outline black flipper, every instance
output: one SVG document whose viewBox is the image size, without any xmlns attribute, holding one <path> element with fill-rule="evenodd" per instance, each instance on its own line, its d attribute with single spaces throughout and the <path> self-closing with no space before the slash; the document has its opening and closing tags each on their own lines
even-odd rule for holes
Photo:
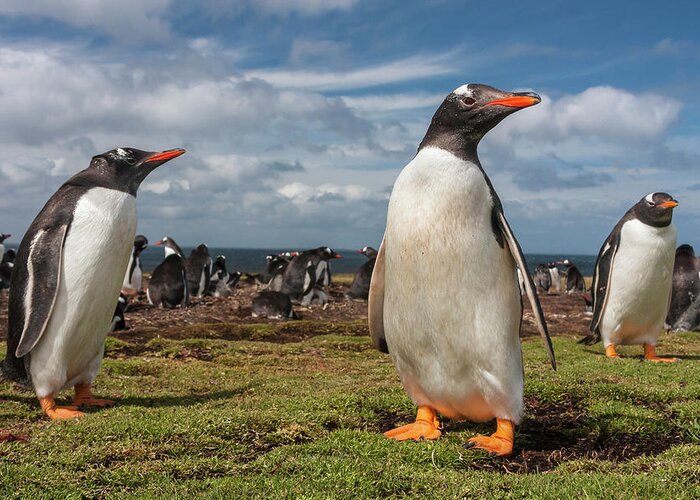
<svg viewBox="0 0 700 500">
<path fill-rule="evenodd" d="M 368 300 L 368 319 L 370 335 L 375 346 L 380 352 L 389 353 L 384 332 L 383 313 L 384 291 L 384 262 L 385 264 L 384 240 L 383 240 L 378 252 L 374 266 L 370 286 Z"/>
<path fill-rule="evenodd" d="M 519 244 L 515 238 L 509 225 L 502 211 L 498 210 L 498 221 L 502 233 L 518 268 L 523 276 L 526 294 L 532 307 L 534 316 L 541 336 L 546 346 L 547 352 L 552 368 L 556 370 L 556 361 L 550 336 L 549 335 L 544 316 L 534 285 L 532 278 L 529 272 L 521 249 Z"/>
</svg>

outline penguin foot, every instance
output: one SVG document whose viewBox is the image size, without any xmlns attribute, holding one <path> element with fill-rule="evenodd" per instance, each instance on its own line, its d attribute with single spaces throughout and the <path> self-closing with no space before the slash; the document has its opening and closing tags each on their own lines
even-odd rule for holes
<svg viewBox="0 0 700 500">
<path fill-rule="evenodd" d="M 514 425 L 510 420 L 502 419 L 497 419 L 497 429 L 495 433 L 490 436 L 478 436 L 471 438 L 465 443 L 465 447 L 470 448 L 482 449 L 488 452 L 490 456 L 494 457 L 499 456 L 507 456 L 512 455 L 514 438 Z"/>
<path fill-rule="evenodd" d="M 620 357 L 616 350 L 616 348 L 614 344 L 609 344 L 611 345 L 606 346 L 605 351 L 607 357 L 619 359 Z"/>
<path fill-rule="evenodd" d="M 43 398 L 39 398 L 40 405 L 45 414 L 52 420 L 61 419 L 69 419 L 84 416 L 84 413 L 79 411 L 77 406 L 57 406 L 52 396 L 48 396 Z"/>
<path fill-rule="evenodd" d="M 94 399 L 92 393 L 90 384 L 75 384 L 75 394 L 73 404 L 77 406 L 106 407 L 113 406 L 116 402 L 106 399 Z"/>
<path fill-rule="evenodd" d="M 439 429 L 439 422 L 435 410 L 426 406 L 421 406 L 418 410 L 416 421 L 413 423 L 398 427 L 384 433 L 387 438 L 393 439 L 398 441 L 413 440 L 435 440 L 441 437 L 441 432 Z"/>
<path fill-rule="evenodd" d="M 644 358 L 646 361 L 657 362 L 677 362 L 681 360 L 678 358 L 664 358 L 656 356 L 656 350 L 654 346 L 648 344 L 644 344 Z"/>
</svg>

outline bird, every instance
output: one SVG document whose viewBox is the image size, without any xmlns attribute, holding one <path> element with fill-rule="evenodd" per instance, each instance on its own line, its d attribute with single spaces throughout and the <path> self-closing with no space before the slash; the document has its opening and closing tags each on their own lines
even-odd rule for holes
<svg viewBox="0 0 700 500">
<path fill-rule="evenodd" d="M 68 179 L 47 202 L 27 230 L 18 249 L 12 277 L 9 297 L 7 353 L 1 367 L 4 377 L 33 388 L 44 412 L 50 419 L 62 419 L 82 416 L 79 406 L 109 406 L 113 401 L 93 398 L 91 387 L 101 365 L 106 337 L 108 333 L 134 239 L 136 226 L 136 196 L 139 185 L 158 166 L 183 154 L 183 149 L 151 152 L 130 148 L 118 148 L 93 157 L 88 167 Z M 71 406 L 57 406 L 54 399 L 60 390 L 75 387 L 75 396 Z"/>
<path fill-rule="evenodd" d="M 692 246 L 684 243 L 676 249 L 672 281 L 672 291 L 670 308 L 666 319 L 669 329 L 676 331 L 693 331 L 698 325 L 700 290 L 700 260 L 696 255 Z"/>
<path fill-rule="evenodd" d="M 596 261 L 592 285 L 593 301 L 593 315 L 590 327 L 591 333 L 578 342 L 591 345 L 603 339 L 606 355 L 610 358 L 620 358 L 615 347 L 622 344 L 644 344 L 644 359 L 655 362 L 674 362 L 677 358 L 663 358 L 656 355 L 656 342 L 669 309 L 677 232 L 672 222 L 673 209 L 679 204 L 669 193 L 655 192 L 643 197 L 624 214 L 603 243 Z"/>
<path fill-rule="evenodd" d="M 251 313 L 253 317 L 265 317 L 273 319 L 284 319 L 288 318 L 295 319 L 299 319 L 292 307 L 292 303 L 288 295 L 281 292 L 265 290 L 259 293 L 252 301 L 252 311 Z"/>
<path fill-rule="evenodd" d="M 128 297 L 131 296 L 133 297 L 138 295 L 142 289 L 142 284 L 143 272 L 140 259 L 141 253 L 147 248 L 148 242 L 147 238 L 143 235 L 137 235 L 134 240 L 132 251 L 122 286 L 122 294 Z"/>
<path fill-rule="evenodd" d="M 14 263 L 16 255 L 15 250 L 9 248 L 4 254 L 0 262 L 0 290 L 9 288 L 11 280 L 12 271 L 14 267 Z"/>
<path fill-rule="evenodd" d="M 549 271 L 550 277 L 551 288 L 553 288 L 555 294 L 559 294 L 561 290 L 561 278 L 559 270 L 556 263 L 548 263 L 547 266 Z"/>
<path fill-rule="evenodd" d="M 367 300 L 368 297 L 372 274 L 376 260 L 377 250 L 371 247 L 367 246 L 358 251 L 369 258 L 357 270 L 354 276 L 349 290 L 346 294 L 348 298 L 355 299 Z"/>
<path fill-rule="evenodd" d="M 287 266 L 282 277 L 280 286 L 276 290 L 288 294 L 293 303 L 300 302 L 303 306 L 315 303 L 325 304 L 327 299 L 322 287 L 331 284 L 330 260 L 343 257 L 326 245 L 317 248 L 306 250 L 293 257 Z M 276 281 L 274 277 L 270 285 Z M 272 286 L 269 290 L 275 290 Z"/>
<path fill-rule="evenodd" d="M 191 295 L 197 297 L 201 297 L 207 294 L 211 277 L 213 262 L 209 254 L 208 248 L 206 244 L 201 244 L 192 250 L 189 256 L 186 260 L 186 266 L 189 290 Z"/>
<path fill-rule="evenodd" d="M 374 268 L 369 297 L 369 328 L 375 347 L 391 356 L 404 388 L 418 408 L 416 422 L 385 432 L 386 437 L 398 440 L 436 439 L 441 436 L 438 413 L 453 419 L 479 421 L 497 420 L 497 431 L 490 436 L 475 436 L 466 445 L 482 449 L 493 455 L 504 456 L 512 453 L 515 427 L 523 415 L 523 367 L 519 335 L 522 311 L 516 268 L 521 270 L 537 324 L 553 368 L 557 365 L 540 304 L 521 249 L 505 217 L 502 204 L 478 158 L 477 146 L 482 137 L 509 114 L 540 102 L 540 96 L 530 92 L 506 92 L 483 84 L 465 84 L 450 93 L 436 111 L 415 156 L 402 170 L 395 183 L 390 197 L 385 231 Z"/>
<path fill-rule="evenodd" d="M 544 293 L 548 293 L 551 286 L 551 274 L 547 265 L 545 264 L 538 264 L 535 269 L 534 282 L 538 290 L 542 290 Z"/>
<path fill-rule="evenodd" d="M 11 234 L 0 233 L 0 261 L 2 261 L 4 254 L 5 250 L 4 241 L 10 237 L 11 237 Z"/>
<path fill-rule="evenodd" d="M 185 307 L 189 305 L 189 288 L 186 270 L 186 262 L 182 251 L 178 244 L 171 237 L 165 236 L 155 244 L 164 247 L 165 258 L 153 271 L 147 290 L 147 298 L 150 304 L 171 309 L 178 306 Z"/>
<path fill-rule="evenodd" d="M 566 266 L 566 290 L 568 294 L 585 291 L 585 281 L 584 277 L 576 265 L 571 262 L 567 259 L 559 263 Z"/>
</svg>

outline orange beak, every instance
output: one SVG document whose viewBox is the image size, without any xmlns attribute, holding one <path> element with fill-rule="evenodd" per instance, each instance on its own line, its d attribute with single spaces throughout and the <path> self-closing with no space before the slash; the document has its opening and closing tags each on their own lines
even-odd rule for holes
<svg viewBox="0 0 700 500">
<path fill-rule="evenodd" d="M 531 106 L 539 103 L 541 99 L 531 96 L 512 96 L 500 99 L 499 99 L 486 103 L 485 106 L 496 105 L 510 107 L 523 108 Z"/>
<path fill-rule="evenodd" d="M 157 153 L 147 159 L 144 163 L 156 161 L 160 161 L 164 162 L 170 160 L 179 156 L 185 153 L 187 151 L 178 148 Z"/>
<path fill-rule="evenodd" d="M 678 202 L 674 200 L 670 200 L 659 204 L 658 206 L 665 208 L 674 208 L 678 206 L 679 204 Z"/>
</svg>

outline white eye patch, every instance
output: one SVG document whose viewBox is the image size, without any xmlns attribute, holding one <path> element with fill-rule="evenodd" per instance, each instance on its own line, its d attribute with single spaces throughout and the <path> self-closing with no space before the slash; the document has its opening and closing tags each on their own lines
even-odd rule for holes
<svg viewBox="0 0 700 500">
<path fill-rule="evenodd" d="M 459 95 L 465 95 L 473 97 L 474 94 L 472 89 L 469 86 L 469 84 L 466 84 L 459 87 L 453 91 L 454 94 Z"/>
</svg>

